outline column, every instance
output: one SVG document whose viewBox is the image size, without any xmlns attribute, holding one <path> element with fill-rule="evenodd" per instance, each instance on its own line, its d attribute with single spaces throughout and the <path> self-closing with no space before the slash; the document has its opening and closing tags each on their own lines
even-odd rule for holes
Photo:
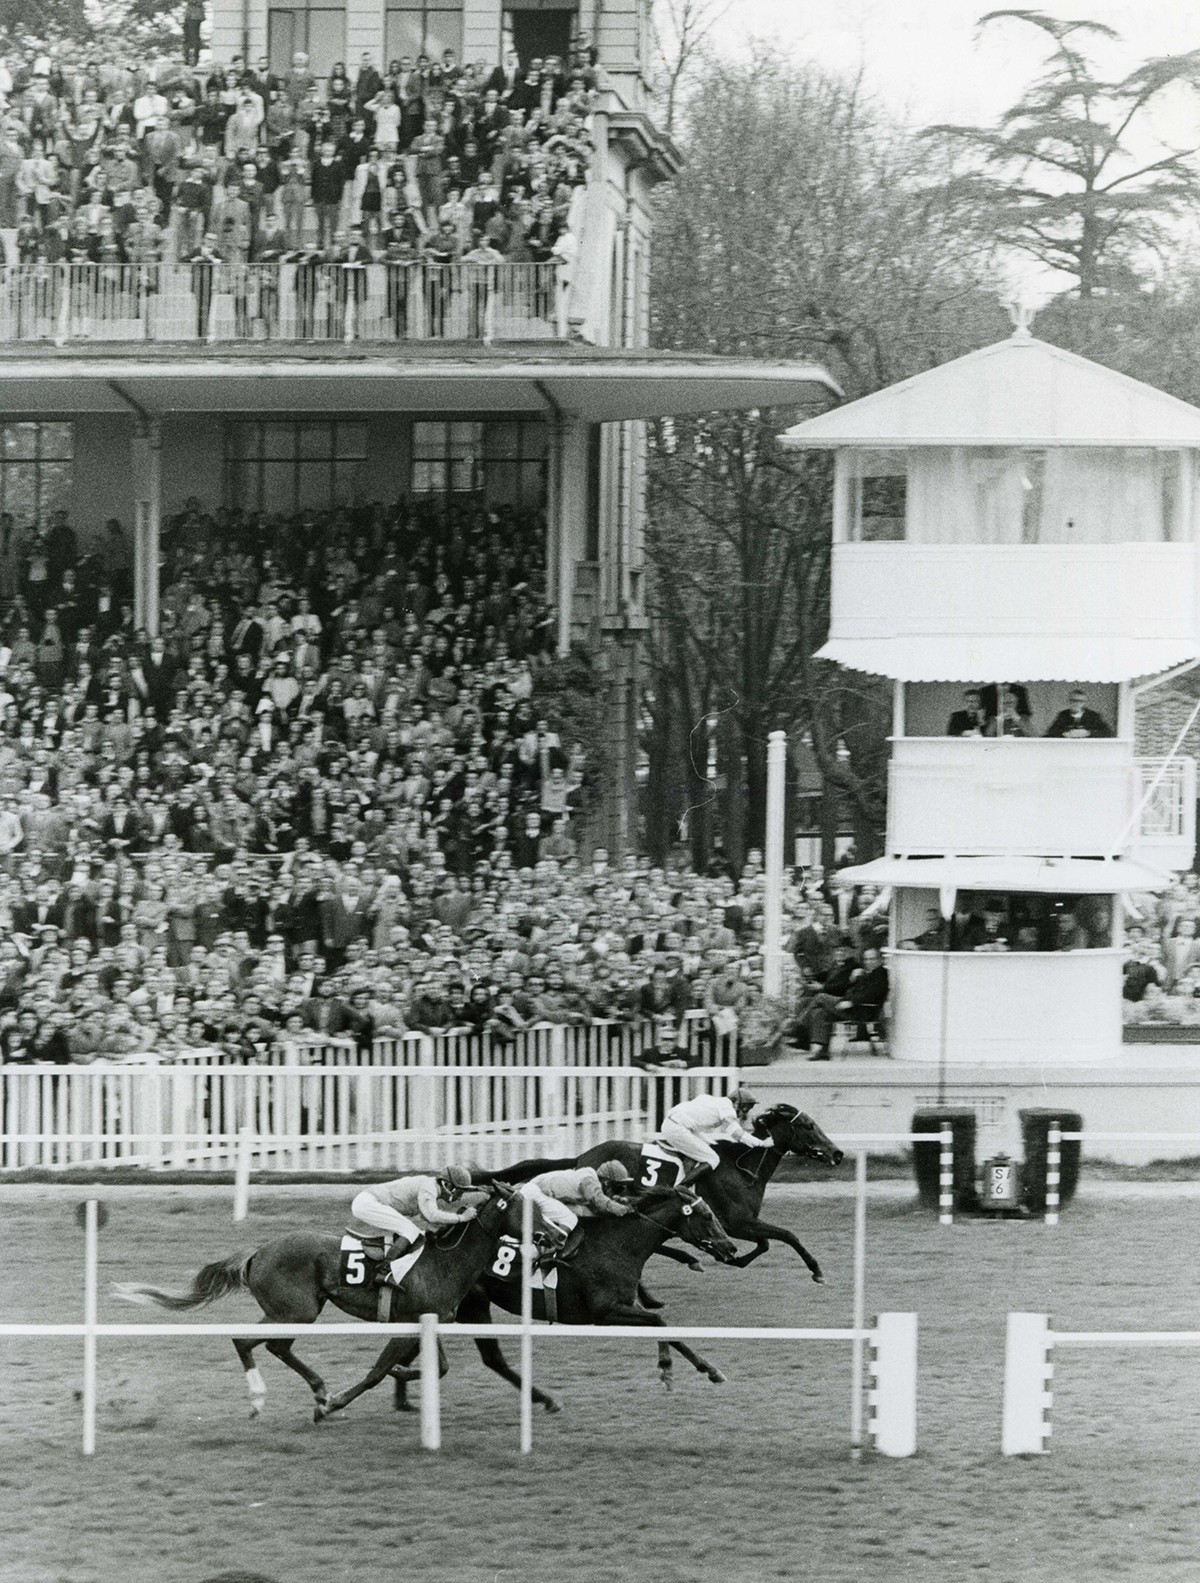
<svg viewBox="0 0 1200 1583">
<path fill-rule="evenodd" d="M 132 447 L 135 507 L 134 556 L 135 625 L 154 637 L 159 628 L 159 582 L 161 507 L 161 422 L 156 419 L 138 420 Z"/>
<path fill-rule="evenodd" d="M 763 992 L 766 997 L 776 1000 L 782 994 L 783 984 L 782 937 L 782 899 L 784 868 L 785 783 L 786 779 L 786 733 L 778 729 L 770 733 L 768 741 L 764 916 L 764 967 Z"/>
<path fill-rule="evenodd" d="M 573 598 L 576 562 L 587 559 L 588 466 L 588 426 L 576 419 L 565 419 L 556 427 L 557 465 L 554 474 L 557 486 L 556 558 L 549 565 L 558 617 L 557 648 L 560 656 L 565 655 L 571 646 L 574 617 Z"/>
</svg>

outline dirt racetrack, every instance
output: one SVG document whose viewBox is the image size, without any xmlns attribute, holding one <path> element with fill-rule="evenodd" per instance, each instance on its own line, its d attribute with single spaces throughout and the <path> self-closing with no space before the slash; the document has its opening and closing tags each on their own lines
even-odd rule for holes
<svg viewBox="0 0 1200 1583">
<path fill-rule="evenodd" d="M 715 1388 L 679 1361 L 673 1394 L 657 1384 L 652 1343 L 543 1341 L 534 1348 L 538 1377 L 567 1398 L 561 1417 L 536 1416 L 534 1455 L 517 1454 L 517 1394 L 481 1368 L 470 1342 L 451 1343 L 452 1375 L 443 1383 L 443 1453 L 419 1452 L 416 1417 L 394 1415 L 386 1386 L 318 1428 L 303 1383 L 261 1352 L 269 1393 L 265 1418 L 249 1423 L 243 1378 L 227 1340 L 102 1340 L 96 1457 L 80 1457 L 80 1342 L 0 1337 L 0 1580 L 12 1583 L 196 1583 L 236 1569 L 284 1583 L 333 1583 L 362 1578 L 448 1583 L 685 1583 L 817 1578 L 826 1583 L 1044 1579 L 1048 1583 L 1118 1578 L 1193 1583 L 1200 1574 L 1200 1351 L 1062 1352 L 1057 1361 L 1052 1457 L 1002 1460 L 998 1450 L 1004 1315 L 1011 1307 L 1050 1312 L 1059 1329 L 1200 1327 L 1195 1266 L 1200 1201 L 1166 1199 L 1078 1202 L 1055 1232 L 1038 1225 L 961 1223 L 947 1230 L 899 1203 L 870 1205 L 868 1308 L 920 1311 L 919 1456 L 906 1462 L 848 1460 L 848 1346 L 724 1342 L 705 1349 L 730 1377 Z M 796 1229 L 825 1265 L 831 1284 L 813 1287 L 795 1256 L 781 1248 L 745 1272 L 711 1269 L 700 1277 L 656 1259 L 651 1274 L 673 1320 L 702 1324 L 849 1324 L 851 1200 L 805 1199 L 796 1187 L 768 1200 L 769 1216 Z M 101 1277 L 180 1285 L 202 1262 L 303 1225 L 337 1230 L 345 1206 L 298 1190 L 284 1198 L 259 1194 L 247 1226 L 231 1226 L 228 1194 L 110 1198 L 112 1217 L 101 1238 Z M 13 1322 L 80 1318 L 82 1236 L 71 1217 L 76 1195 L 0 1197 L 0 1315 Z M 356 1376 L 377 1350 L 370 1342 L 309 1339 L 300 1349 L 337 1386 Z M 235 1320 L 258 1312 L 241 1294 L 189 1317 Z M 166 1318 L 103 1298 L 101 1319 Z"/>
</svg>

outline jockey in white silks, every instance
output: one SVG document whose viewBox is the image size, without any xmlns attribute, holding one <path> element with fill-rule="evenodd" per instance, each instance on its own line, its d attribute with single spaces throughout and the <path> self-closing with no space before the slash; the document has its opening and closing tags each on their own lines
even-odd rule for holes
<svg viewBox="0 0 1200 1583">
<path fill-rule="evenodd" d="M 761 1147 L 762 1141 L 746 1130 L 742 1123 L 758 1101 L 746 1089 L 738 1089 L 733 1096 L 701 1095 L 677 1104 L 666 1115 L 654 1140 L 659 1145 L 697 1163 L 701 1167 L 714 1169 L 721 1163 L 713 1144 L 725 1140 Z M 689 1171 L 688 1180 L 700 1172 Z"/>
<path fill-rule="evenodd" d="M 540 1209 L 544 1222 L 563 1239 L 557 1257 L 563 1258 L 574 1252 L 583 1235 L 579 1221 L 604 1216 L 622 1217 L 632 1212 L 629 1206 L 609 1196 L 605 1189 L 606 1184 L 628 1183 L 631 1179 L 629 1173 L 619 1161 L 607 1161 L 597 1168 L 581 1167 L 545 1172 L 518 1187 L 517 1191 L 523 1197 L 531 1199 Z"/>
<path fill-rule="evenodd" d="M 449 1204 L 471 1186 L 471 1174 L 461 1166 L 451 1165 L 438 1177 L 423 1175 L 403 1177 L 359 1191 L 352 1202 L 351 1211 L 356 1218 L 377 1229 L 393 1233 L 397 1239 L 390 1249 L 389 1271 L 395 1278 L 397 1262 L 427 1233 L 434 1233 L 475 1218 L 476 1209 L 468 1204 L 453 1209 Z"/>
</svg>

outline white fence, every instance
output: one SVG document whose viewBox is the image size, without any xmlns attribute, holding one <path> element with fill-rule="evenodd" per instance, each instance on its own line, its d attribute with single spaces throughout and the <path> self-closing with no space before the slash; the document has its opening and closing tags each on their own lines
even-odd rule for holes
<svg viewBox="0 0 1200 1583">
<path fill-rule="evenodd" d="M 440 1335 L 521 1338 L 521 1451 L 532 1450 L 533 1337 L 692 1341 L 709 1339 L 850 1342 L 852 1350 L 851 1456 L 860 1456 L 863 1436 L 863 1352 L 869 1350 L 868 1432 L 880 1454 L 894 1458 L 915 1455 L 918 1316 L 914 1313 L 881 1314 L 870 1328 L 857 1315 L 852 1328 L 841 1328 L 568 1326 L 534 1327 L 532 1319 L 532 1277 L 535 1255 L 532 1238 L 532 1201 L 523 1205 L 522 1264 L 522 1311 L 520 1324 L 478 1325 L 440 1322 L 436 1314 L 423 1314 L 419 1323 L 258 1324 L 253 1332 L 255 1338 L 376 1334 L 380 1337 L 420 1337 L 421 1405 L 421 1441 L 426 1450 L 441 1449 L 441 1429 L 438 1344 Z M 97 1403 L 98 1343 L 101 1337 L 177 1338 L 181 1336 L 246 1336 L 247 1325 L 214 1323 L 101 1325 L 98 1321 L 98 1267 L 99 1205 L 93 1198 L 85 1206 L 84 1320 L 82 1324 L 0 1324 L 0 1336 L 81 1337 L 84 1343 L 82 1448 L 85 1455 L 94 1454 Z"/>
<path fill-rule="evenodd" d="M 1050 1330 L 1049 1315 L 1010 1311 L 1007 1322 L 1002 1431 L 1002 1451 L 1004 1455 L 1033 1455 L 1048 1454 L 1053 1396 L 1049 1386 L 1053 1376 L 1052 1349 L 1061 1346 L 1116 1348 L 1129 1347 L 1200 1347 L 1200 1331 L 1086 1332 L 1057 1332 Z"/>
<path fill-rule="evenodd" d="M 116 341 L 225 342 L 233 340 L 292 341 L 517 340 L 566 338 L 565 292 L 557 263 L 429 264 L 423 262 L 346 265 L 331 263 L 163 263 L 127 264 L 23 264 L 0 269 L 0 341 Z"/>
<path fill-rule="evenodd" d="M 256 1169 L 285 1171 L 431 1168 L 458 1160 L 494 1170 L 532 1153 L 569 1157 L 607 1139 L 648 1135 L 671 1105 L 702 1092 L 726 1093 L 740 1081 L 737 1068 L 700 1068 L 660 1077 L 631 1067 L 534 1066 L 520 1067 L 174 1067 L 106 1068 L 0 1068 L 0 1169 L 139 1166 L 153 1169 L 228 1170 L 235 1164 L 239 1131 L 250 1129 Z"/>
</svg>

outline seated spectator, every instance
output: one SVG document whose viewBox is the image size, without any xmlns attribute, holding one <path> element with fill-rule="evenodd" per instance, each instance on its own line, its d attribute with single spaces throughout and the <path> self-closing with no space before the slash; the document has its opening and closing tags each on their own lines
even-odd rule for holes
<svg viewBox="0 0 1200 1583">
<path fill-rule="evenodd" d="M 1046 732 L 1046 737 L 1079 739 L 1088 738 L 1111 738 L 1114 734 L 1112 728 L 1097 712 L 1086 707 L 1086 693 L 1077 687 L 1070 692 L 1068 708 L 1059 712 Z"/>
<path fill-rule="evenodd" d="M 977 689 L 966 689 L 963 695 L 963 707 L 951 714 L 946 730 L 946 735 L 953 737 L 982 737 L 986 732 L 987 718 L 984 712 L 981 692 Z"/>
</svg>

